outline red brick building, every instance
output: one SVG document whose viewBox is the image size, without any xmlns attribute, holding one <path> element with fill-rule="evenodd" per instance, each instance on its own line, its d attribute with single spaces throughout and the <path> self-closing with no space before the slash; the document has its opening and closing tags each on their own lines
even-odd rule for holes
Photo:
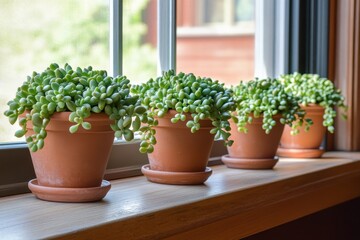
<svg viewBox="0 0 360 240">
<path fill-rule="evenodd" d="M 235 84 L 242 80 L 248 80 L 254 77 L 254 32 L 255 28 L 254 15 L 254 7 L 255 1 L 251 0 L 228 0 L 224 1 L 212 0 L 182 0 L 177 2 L 177 71 L 192 72 L 201 76 L 208 76 L 226 83 L 227 84 Z M 150 1 L 146 11 L 145 18 L 149 28 L 149 34 L 145 39 L 153 44 L 152 45 L 156 46 L 156 29 L 156 19 L 152 16 L 156 16 L 156 1 Z"/>
</svg>

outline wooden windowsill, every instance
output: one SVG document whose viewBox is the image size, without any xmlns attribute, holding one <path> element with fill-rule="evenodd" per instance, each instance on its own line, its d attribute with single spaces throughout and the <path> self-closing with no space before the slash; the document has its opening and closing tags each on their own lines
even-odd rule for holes
<svg viewBox="0 0 360 240">
<path fill-rule="evenodd" d="M 72 204 L 47 202 L 38 200 L 31 194 L 4 197 L 0 199 L 0 235 L 2 239 L 37 239 L 41 238 L 74 239 L 157 239 L 161 238 L 178 239 L 236 239 L 257 233 L 360 196 L 360 157 L 359 153 L 328 153 L 323 159 L 281 159 L 274 170 L 262 170 L 258 171 L 230 169 L 222 165 L 212 167 L 214 173 L 203 186 L 175 186 L 150 183 L 143 177 L 136 177 L 112 181 L 112 188 L 103 201 L 95 203 Z"/>
</svg>

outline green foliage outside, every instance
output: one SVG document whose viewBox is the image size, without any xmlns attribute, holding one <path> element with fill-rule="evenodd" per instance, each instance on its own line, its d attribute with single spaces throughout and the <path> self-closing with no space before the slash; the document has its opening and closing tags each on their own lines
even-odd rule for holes
<svg viewBox="0 0 360 240">
<path fill-rule="evenodd" d="M 5 111 L 7 101 L 15 96 L 16 89 L 25 81 L 27 75 L 31 75 L 33 71 L 39 71 L 45 68 L 52 62 L 57 62 L 62 65 L 66 63 L 83 67 L 92 66 L 97 69 L 103 69 L 109 71 L 109 8 L 107 0 L 34 0 L 30 1 L 10 0 L 0 0 L 0 113 L 0 142 L 7 142 L 17 140 L 13 136 L 14 130 L 2 113 Z M 123 23 L 124 27 L 123 38 L 123 72 L 133 82 L 145 81 L 144 76 L 152 76 L 156 74 L 156 66 L 155 49 L 149 45 L 141 43 L 148 27 L 142 22 L 142 13 L 149 0 L 126 0 L 124 4 L 124 10 Z"/>
</svg>

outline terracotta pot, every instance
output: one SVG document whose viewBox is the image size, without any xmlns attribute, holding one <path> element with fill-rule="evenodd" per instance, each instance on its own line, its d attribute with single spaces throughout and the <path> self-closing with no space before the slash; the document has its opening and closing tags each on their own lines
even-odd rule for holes
<svg viewBox="0 0 360 240">
<path fill-rule="evenodd" d="M 273 168 L 278 160 L 275 156 L 284 126 L 284 125 L 279 122 L 280 115 L 273 116 L 276 124 L 268 135 L 262 128 L 263 117 L 253 118 L 253 122 L 251 124 L 247 124 L 248 133 L 242 133 L 238 132 L 236 124 L 232 121 L 230 122 L 231 126 L 231 135 L 230 139 L 234 140 L 234 144 L 228 148 L 229 155 L 223 156 L 222 161 L 229 167 L 235 168 L 256 169 L 264 169 Z"/>
<path fill-rule="evenodd" d="M 169 120 L 176 115 L 176 111 L 171 110 L 162 118 L 158 118 L 159 124 L 155 127 L 157 143 L 155 144 L 153 153 L 149 154 L 148 155 L 150 166 L 149 168 L 143 168 L 143 173 L 147 176 L 150 181 L 174 184 L 199 184 L 204 182 L 211 173 L 207 167 L 206 168 L 210 153 L 213 143 L 214 135 L 210 134 L 210 131 L 213 127 L 210 120 L 200 120 L 201 128 L 197 132 L 191 133 L 190 129 L 186 126 L 186 122 L 179 121 L 175 124 Z M 168 181 L 160 178 L 162 177 L 165 171 L 168 175 L 175 171 L 175 176 L 192 174 L 190 175 L 195 176 L 195 181 L 187 181 L 183 179 L 180 183 L 175 180 Z M 158 173 L 157 180 L 155 178 L 149 179 L 149 175 L 147 170 L 151 170 L 153 175 Z M 187 119 L 191 118 L 191 114 L 187 114 Z M 200 180 L 196 180 L 196 175 L 199 175 Z M 203 180 L 205 172 L 207 176 L 205 180 Z"/>
<path fill-rule="evenodd" d="M 69 131 L 69 127 L 74 124 L 69 122 L 69 118 L 70 112 L 62 112 L 60 113 L 55 113 L 51 118 L 50 122 L 46 128 L 47 132 L 44 148 L 35 152 L 30 151 L 37 179 L 36 184 L 44 187 L 64 189 L 89 188 L 94 189 L 104 185 L 103 179 L 107 163 L 114 138 L 114 132 L 110 127 L 111 121 L 105 113 L 93 114 L 85 120 L 90 122 L 92 126 L 91 130 L 84 130 L 81 126 L 76 133 L 72 134 Z M 32 126 L 28 122 L 28 131 L 27 136 L 33 134 Z"/>
<path fill-rule="evenodd" d="M 292 127 L 286 126 L 280 142 L 280 146 L 278 150 L 278 155 L 284 157 L 300 157 L 309 158 L 320 157 L 324 151 L 320 147 L 321 144 L 326 131 L 326 129 L 323 125 L 324 108 L 318 105 L 314 105 L 304 106 L 301 107 L 306 111 L 306 118 L 312 118 L 313 124 L 307 132 L 305 130 L 305 126 L 301 127 L 299 134 L 295 135 L 294 136 L 290 134 Z"/>
</svg>

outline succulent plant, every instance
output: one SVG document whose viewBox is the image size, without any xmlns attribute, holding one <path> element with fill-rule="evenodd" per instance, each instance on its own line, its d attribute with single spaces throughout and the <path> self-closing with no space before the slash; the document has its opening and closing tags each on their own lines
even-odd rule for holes
<svg viewBox="0 0 360 240">
<path fill-rule="evenodd" d="M 301 74 L 296 72 L 292 74 L 282 75 L 280 78 L 281 83 L 283 84 L 287 93 L 297 97 L 300 104 L 306 106 L 310 104 L 317 104 L 325 108 L 325 112 L 323 116 L 323 126 L 327 127 L 328 131 L 332 133 L 334 132 L 334 119 L 336 116 L 336 110 L 333 108 L 336 106 L 340 108 L 345 112 L 347 108 L 344 102 L 345 97 L 341 94 L 341 90 L 336 88 L 330 80 L 326 78 L 322 78 L 316 74 Z M 344 113 L 341 115 L 346 119 L 346 114 Z"/>
<path fill-rule="evenodd" d="M 236 86 L 232 88 L 236 105 L 236 109 L 232 114 L 232 118 L 238 127 L 238 131 L 247 133 L 246 125 L 251 124 L 254 118 L 263 117 L 263 122 L 262 127 L 267 134 L 269 134 L 276 122 L 272 116 L 281 115 L 280 122 L 282 124 L 287 124 L 293 127 L 292 133 L 296 134 L 298 131 L 297 127 L 303 124 L 304 120 L 307 124 L 307 128 L 311 124 L 310 120 L 305 120 L 304 117 L 305 112 L 300 107 L 296 98 L 286 93 L 284 87 L 278 79 L 257 79 L 246 82 L 241 82 Z M 295 125 L 294 122 L 295 120 L 298 120 Z"/>
<path fill-rule="evenodd" d="M 58 64 L 54 63 L 41 73 L 33 72 L 32 76 L 28 76 L 27 79 L 17 91 L 14 99 L 8 102 L 9 109 L 4 114 L 8 117 L 11 124 L 15 123 L 20 115 L 24 114 L 26 117 L 20 118 L 19 122 L 21 129 L 16 131 L 15 136 L 20 138 L 24 136 L 27 131 L 27 124 L 30 120 L 33 125 L 34 134 L 25 138 L 32 152 L 43 148 L 45 139 L 47 135 L 46 127 L 51 120 L 51 116 L 56 112 L 72 112 L 69 117 L 69 121 L 75 123 L 69 129 L 70 133 L 75 133 L 80 126 L 86 130 L 91 129 L 91 124 L 85 119 L 94 113 L 105 112 L 114 123 L 110 126 L 115 132 L 115 136 L 119 138 L 122 137 L 128 141 L 132 140 L 134 136 L 134 132 L 140 128 L 142 116 L 146 109 L 141 106 L 138 96 L 130 96 L 130 81 L 124 76 L 113 77 L 107 76 L 106 71 L 100 70 L 94 70 L 90 67 L 81 69 L 79 66 L 74 71 L 71 66 L 67 64 L 62 69 Z"/>
<path fill-rule="evenodd" d="M 201 77 L 196 77 L 193 73 L 188 74 L 182 73 L 177 74 L 172 70 L 164 72 L 162 76 L 155 79 L 151 79 L 147 82 L 141 85 L 133 86 L 132 93 L 138 94 L 143 104 L 147 110 L 149 120 L 147 125 L 140 128 L 142 135 L 142 142 L 140 146 L 140 152 L 152 152 L 154 143 L 156 145 L 156 131 L 152 128 L 157 125 L 156 117 L 161 118 L 170 110 L 174 110 L 178 113 L 170 120 L 174 124 L 179 121 L 186 121 L 186 125 L 193 134 L 200 129 L 200 120 L 208 119 L 211 120 L 214 127 L 210 132 L 215 135 L 215 139 L 223 138 L 226 145 L 231 145 L 232 141 L 228 139 L 230 135 L 230 127 L 229 120 L 231 116 L 230 113 L 233 109 L 235 105 L 232 97 L 232 93 L 230 89 L 226 89 L 223 84 L 209 78 Z M 187 119 L 186 113 L 191 114 L 191 118 Z"/>
</svg>

